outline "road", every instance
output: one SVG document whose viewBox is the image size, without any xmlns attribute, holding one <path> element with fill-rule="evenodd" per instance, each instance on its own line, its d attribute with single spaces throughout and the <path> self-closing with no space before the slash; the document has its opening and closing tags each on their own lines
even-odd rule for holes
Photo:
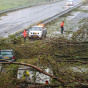
<svg viewBox="0 0 88 88">
<path fill-rule="evenodd" d="M 71 31 L 75 32 L 80 28 L 78 27 L 82 24 L 80 23 L 79 23 L 83 18 L 87 18 L 88 17 L 87 13 L 88 15 L 88 13 L 81 10 L 85 10 L 88 11 L 88 6 L 83 6 L 79 8 L 80 10 L 81 11 L 76 11 L 75 13 L 75 11 L 71 13 L 71 16 L 68 16 L 66 19 L 70 22 L 67 22 L 68 26 L 66 28 L 67 32 L 70 28 L 71 30 Z"/>
<path fill-rule="evenodd" d="M 20 10 L 8 13 L 4 16 L 1 16 L 0 19 L 0 36 L 5 37 L 7 37 L 9 35 L 19 31 L 25 28 L 26 28 L 31 25 L 40 21 L 48 18 L 53 16 L 58 13 L 59 13 L 64 10 L 68 9 L 68 7 L 66 7 L 66 4 L 67 0 L 63 0 L 63 1 L 55 3 L 45 5 L 37 6 L 29 8 L 27 8 Z M 74 0 L 74 5 L 75 5 L 81 2 L 83 0 Z"/>
</svg>

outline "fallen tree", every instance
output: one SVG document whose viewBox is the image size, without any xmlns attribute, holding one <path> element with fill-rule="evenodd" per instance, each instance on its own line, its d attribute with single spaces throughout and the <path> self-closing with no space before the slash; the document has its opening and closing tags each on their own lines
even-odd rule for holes
<svg viewBox="0 0 88 88">
<path fill-rule="evenodd" d="M 28 66 L 33 68 L 36 69 L 38 71 L 46 75 L 50 76 L 52 79 L 54 79 L 59 82 L 60 84 L 57 84 L 56 85 L 54 84 L 54 85 L 50 84 L 49 85 L 39 84 L 36 87 L 35 86 L 32 86 L 32 88 L 41 88 L 44 87 L 45 88 L 45 87 L 52 87 L 52 88 L 59 87 L 59 86 L 64 86 L 64 88 L 68 86 L 70 87 L 72 87 L 72 85 L 69 86 L 69 84 L 73 83 L 74 86 L 75 86 L 75 88 L 77 87 L 80 87 L 80 88 L 87 88 L 88 87 L 88 84 L 83 84 L 78 81 L 78 83 L 77 80 L 72 80 L 67 82 L 65 80 L 63 80 L 60 77 L 57 77 L 42 70 L 42 69 L 39 68 L 39 67 L 30 64 L 27 64 L 28 63 L 10 62 L 10 61 L 4 60 L 8 62 L 0 62 L 0 64 L 16 64 L 16 65 L 24 65 L 24 66 Z M 25 84 L 31 84 L 30 82 L 27 81 L 25 81 Z M 79 61 L 80 63 L 85 63 L 88 64 L 87 62 Z M 77 83 L 76 84 L 74 83 L 76 81 Z M 33 83 L 32 83 L 33 84 Z M 30 88 L 30 87 L 29 88 Z"/>
</svg>

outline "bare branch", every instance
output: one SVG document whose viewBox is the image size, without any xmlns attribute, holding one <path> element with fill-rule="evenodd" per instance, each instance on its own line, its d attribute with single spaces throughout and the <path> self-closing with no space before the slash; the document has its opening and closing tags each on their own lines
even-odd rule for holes
<svg viewBox="0 0 88 88">
<path fill-rule="evenodd" d="M 0 62 L 0 64 L 12 64 L 23 65 L 31 67 L 44 74 L 47 75 L 56 80 L 59 81 L 59 82 L 64 84 L 66 82 L 60 78 L 57 77 L 46 72 L 36 66 L 29 64 L 25 63 L 13 62 Z"/>
</svg>

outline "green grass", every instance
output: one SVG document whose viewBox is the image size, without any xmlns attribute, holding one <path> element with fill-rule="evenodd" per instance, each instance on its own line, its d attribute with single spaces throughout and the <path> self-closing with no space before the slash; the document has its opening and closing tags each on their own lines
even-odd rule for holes
<svg viewBox="0 0 88 88">
<path fill-rule="evenodd" d="M 51 1 L 47 0 L 0 0 L 0 11 L 6 10 L 9 9 L 18 7 L 25 6 L 30 5 L 28 6 L 38 5 L 42 4 L 55 2 L 60 1 L 62 0 L 49 0 Z"/>
<path fill-rule="evenodd" d="M 0 0 L 0 11 L 13 8 L 23 6 L 30 5 L 30 6 L 34 4 L 41 4 L 46 2 L 46 0 Z"/>
</svg>

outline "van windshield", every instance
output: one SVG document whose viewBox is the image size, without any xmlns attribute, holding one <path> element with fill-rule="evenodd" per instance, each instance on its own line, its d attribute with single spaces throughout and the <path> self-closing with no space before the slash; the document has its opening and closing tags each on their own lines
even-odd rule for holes
<svg viewBox="0 0 88 88">
<path fill-rule="evenodd" d="M 42 27 L 33 27 L 32 26 L 31 31 L 42 31 Z"/>
<path fill-rule="evenodd" d="M 0 54 L 3 55 L 12 55 L 12 52 L 10 51 L 1 51 Z"/>
</svg>

